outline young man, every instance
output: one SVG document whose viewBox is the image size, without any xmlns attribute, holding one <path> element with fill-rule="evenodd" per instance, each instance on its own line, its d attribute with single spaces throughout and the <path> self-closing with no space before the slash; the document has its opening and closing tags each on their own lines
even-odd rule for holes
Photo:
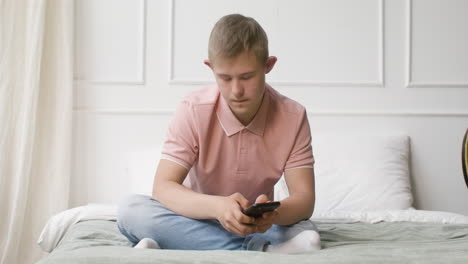
<svg viewBox="0 0 468 264">
<path fill-rule="evenodd" d="M 136 247 L 199 250 L 252 250 L 285 253 L 299 253 L 320 249 L 320 240 L 317 229 L 309 219 L 313 211 L 315 199 L 314 176 L 310 129 L 304 107 L 292 100 L 278 93 L 265 82 L 265 75 L 273 69 L 278 58 L 268 55 L 268 41 L 265 32 L 255 20 L 236 14 L 222 17 L 213 28 L 209 42 L 209 59 L 204 62 L 214 73 L 216 84 L 192 93 L 183 100 L 169 126 L 160 161 L 155 177 L 152 196 L 132 195 L 119 206 L 118 225 L 120 230 Z M 256 218 L 250 217 L 242 212 L 252 204 L 273 201 L 273 187 L 283 173 L 291 196 L 281 201 L 281 207 Z"/>
</svg>

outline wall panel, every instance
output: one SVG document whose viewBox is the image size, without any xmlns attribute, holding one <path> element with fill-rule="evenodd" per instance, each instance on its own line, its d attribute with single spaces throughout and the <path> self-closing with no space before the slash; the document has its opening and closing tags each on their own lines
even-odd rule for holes
<svg viewBox="0 0 468 264">
<path fill-rule="evenodd" d="M 466 25 L 468 25 L 468 1 L 460 0 L 432 0 L 426 1 L 416 0 L 408 1 L 409 5 L 408 36 L 409 48 L 408 82 L 410 87 L 459 87 L 468 88 L 468 76 L 467 72 L 468 66 L 468 33 Z"/>
<path fill-rule="evenodd" d="M 207 44 L 211 28 L 219 18 L 228 13 L 238 13 L 254 17 L 263 25 L 269 36 L 270 43 L 270 54 L 279 57 L 281 61 L 270 76 L 271 82 L 283 85 L 326 86 L 383 86 L 383 1 L 366 0 L 352 1 L 339 0 L 327 1 L 256 1 L 242 0 L 233 2 L 206 0 L 200 1 L 174 0 L 172 5 L 171 36 L 170 82 L 176 84 L 195 84 L 212 82 L 212 73 L 201 63 L 207 56 Z M 211 7 L 201 9 L 198 6 Z M 192 12 L 198 9 L 197 15 Z"/>
<path fill-rule="evenodd" d="M 81 0 L 76 2 L 76 16 L 79 22 L 75 27 L 76 46 L 75 51 L 75 78 L 80 81 L 108 84 L 144 84 L 145 62 L 145 30 L 146 26 L 145 11 L 145 0 Z"/>
</svg>

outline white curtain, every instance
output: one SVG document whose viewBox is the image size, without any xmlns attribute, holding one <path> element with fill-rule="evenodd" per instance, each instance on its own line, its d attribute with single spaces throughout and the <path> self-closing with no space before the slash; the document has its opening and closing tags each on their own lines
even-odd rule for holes
<svg viewBox="0 0 468 264">
<path fill-rule="evenodd" d="M 0 0 L 0 264 L 33 263 L 41 257 L 42 253 L 36 243 L 40 231 L 50 216 L 68 207 L 71 163 L 73 94 L 73 0 Z"/>
</svg>

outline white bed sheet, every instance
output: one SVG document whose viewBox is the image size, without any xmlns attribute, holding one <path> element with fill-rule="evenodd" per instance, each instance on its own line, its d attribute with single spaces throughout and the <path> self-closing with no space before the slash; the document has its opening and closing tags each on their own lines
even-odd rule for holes
<svg viewBox="0 0 468 264">
<path fill-rule="evenodd" d="M 429 222 L 445 224 L 468 224 L 468 216 L 453 213 L 436 211 L 429 211 L 410 209 L 405 210 L 386 210 L 357 212 L 345 211 L 335 211 L 314 213 L 310 220 L 319 223 L 323 222 L 330 223 L 346 223 L 363 222 L 368 223 L 408 221 L 415 222 Z M 109 204 L 91 204 L 66 210 L 51 217 L 43 229 L 37 242 L 41 249 L 47 252 L 51 252 L 58 244 L 67 231 L 72 225 L 81 221 L 92 220 L 117 220 L 117 206 Z"/>
<path fill-rule="evenodd" d="M 315 222 L 325 222 L 329 223 L 331 222 L 350 223 L 359 222 L 372 223 L 372 224 L 380 222 L 400 222 L 404 221 L 449 224 L 468 224 L 468 216 L 454 213 L 439 211 L 418 210 L 411 208 L 412 209 L 400 210 L 389 210 L 367 211 L 358 212 L 344 211 L 333 211 L 316 213 L 312 216 L 311 220 Z"/>
</svg>

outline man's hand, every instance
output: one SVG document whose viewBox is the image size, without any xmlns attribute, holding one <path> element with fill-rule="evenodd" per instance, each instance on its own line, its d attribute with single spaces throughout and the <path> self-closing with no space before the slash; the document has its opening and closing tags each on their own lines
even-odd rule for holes
<svg viewBox="0 0 468 264">
<path fill-rule="evenodd" d="M 274 211 L 263 213 L 262 216 L 255 219 L 255 224 L 257 227 L 257 232 L 262 233 L 266 232 L 266 231 L 272 227 L 273 223 L 278 215 L 279 214 L 277 210 L 274 210 Z M 256 203 L 260 203 L 271 202 L 265 194 L 263 194 L 256 198 L 255 204 Z"/>
<path fill-rule="evenodd" d="M 256 222 L 255 218 L 246 215 L 241 212 L 249 207 L 249 202 L 243 195 L 239 193 L 235 193 L 227 197 L 223 197 L 221 202 L 218 207 L 217 211 L 217 219 L 226 230 L 232 233 L 237 234 L 241 236 L 246 236 L 257 232 L 257 227 L 254 223 Z"/>
</svg>

